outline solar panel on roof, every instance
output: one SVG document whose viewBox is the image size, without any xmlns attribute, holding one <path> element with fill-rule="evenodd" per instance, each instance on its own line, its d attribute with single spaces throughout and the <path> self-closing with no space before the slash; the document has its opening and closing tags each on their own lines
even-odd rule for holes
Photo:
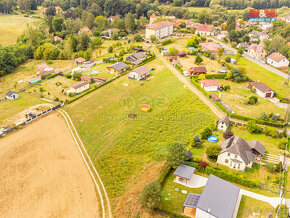
<svg viewBox="0 0 290 218">
<path fill-rule="evenodd" d="M 191 207 L 195 208 L 196 207 L 198 202 L 200 198 L 200 195 L 199 194 L 189 193 L 189 194 L 184 204 L 185 207 Z"/>
</svg>

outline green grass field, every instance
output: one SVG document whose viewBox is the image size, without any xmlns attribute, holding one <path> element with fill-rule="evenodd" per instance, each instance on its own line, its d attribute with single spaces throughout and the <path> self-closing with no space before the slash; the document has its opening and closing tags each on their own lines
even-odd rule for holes
<svg viewBox="0 0 290 218">
<path fill-rule="evenodd" d="M 41 19 L 35 18 L 25 17 L 22 15 L 0 15 L 0 44 L 3 45 L 8 45 L 16 43 L 18 35 L 22 33 L 26 28 L 28 23 L 29 24 L 35 24 L 41 22 Z"/>
<path fill-rule="evenodd" d="M 287 86 L 283 83 L 287 80 L 282 77 L 276 74 L 245 58 L 241 58 L 238 62 L 238 64 L 233 66 L 245 68 L 247 76 L 256 81 L 258 81 L 262 82 L 267 85 L 281 95 L 281 96 L 289 98 L 290 96 L 290 85 Z"/>
<path fill-rule="evenodd" d="M 83 141 L 86 146 L 88 151 L 101 175 L 111 198 L 115 199 L 123 194 L 131 188 L 133 184 L 143 179 L 135 176 L 149 163 L 159 163 L 165 159 L 168 147 L 171 143 L 176 142 L 188 143 L 189 138 L 193 137 L 194 133 L 210 123 L 214 122 L 216 118 L 208 108 L 194 95 L 180 83 L 171 72 L 156 59 L 146 65 L 150 68 L 155 68 L 148 81 L 140 81 L 128 80 L 127 75 L 107 85 L 87 96 L 65 107 L 72 118 Z M 149 112 L 142 112 L 139 107 L 145 103 L 150 104 L 153 109 Z M 136 119 L 128 118 L 128 114 L 137 114 Z"/>
<path fill-rule="evenodd" d="M 263 201 L 260 201 L 247 196 L 242 196 L 238 213 L 237 218 L 242 218 L 255 217 L 259 218 L 268 217 L 269 213 L 273 214 L 271 215 L 275 214 L 275 208 L 271 205 L 270 204 Z M 255 214 L 257 215 L 252 215 Z"/>
</svg>

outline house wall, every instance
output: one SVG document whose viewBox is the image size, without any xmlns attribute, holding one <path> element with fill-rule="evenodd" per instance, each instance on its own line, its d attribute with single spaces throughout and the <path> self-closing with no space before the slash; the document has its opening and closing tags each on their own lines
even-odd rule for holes
<svg viewBox="0 0 290 218">
<path fill-rule="evenodd" d="M 233 213 L 233 218 L 236 218 L 238 213 L 241 200 L 242 196 L 242 195 L 240 192 L 235 206 L 234 215 Z"/>
<path fill-rule="evenodd" d="M 89 89 L 89 84 L 86 85 L 81 87 L 77 89 L 71 88 L 71 92 L 78 93 L 80 93 L 84 91 Z"/>
<path fill-rule="evenodd" d="M 13 94 L 10 96 L 6 96 L 6 99 L 10 100 L 14 100 L 19 98 L 19 95 L 17 94 Z"/>
<path fill-rule="evenodd" d="M 216 86 L 208 86 L 210 87 L 205 87 L 204 89 L 209 92 L 212 91 L 218 91 L 218 88 L 220 87 Z"/>
<path fill-rule="evenodd" d="M 226 122 L 220 122 L 218 125 L 218 130 L 226 131 L 228 127 L 225 123 Z"/>
<path fill-rule="evenodd" d="M 156 31 L 148 28 L 146 28 L 146 32 L 145 37 L 146 39 L 150 39 L 151 34 L 152 35 L 155 35 L 156 36 L 155 32 Z"/>
<path fill-rule="evenodd" d="M 145 38 L 150 39 L 151 34 L 152 35 L 155 35 L 158 39 L 163 38 L 169 36 L 173 33 L 173 25 L 172 25 L 170 26 L 169 26 L 162 28 L 154 30 L 149 28 L 146 28 L 146 31 Z"/>
<path fill-rule="evenodd" d="M 218 218 L 204 211 L 199 209 L 198 207 L 196 210 L 196 213 L 195 218 Z"/>
<path fill-rule="evenodd" d="M 123 73 L 126 69 L 125 69 L 118 71 L 113 68 L 109 67 L 110 68 L 106 68 L 106 71 L 109 73 L 118 75 L 119 74 Z"/>
<path fill-rule="evenodd" d="M 207 36 L 214 35 L 213 32 L 200 31 L 196 31 L 196 34 L 205 35 Z"/>
<path fill-rule="evenodd" d="M 267 62 L 268 64 L 273 66 L 277 68 L 288 68 L 289 64 L 289 61 L 286 59 L 284 59 L 279 62 L 277 62 L 269 58 L 267 58 Z"/>
<path fill-rule="evenodd" d="M 263 98 L 265 98 L 267 93 L 270 93 L 268 92 L 265 93 L 261 91 L 260 90 L 255 88 L 256 92 L 256 94 Z M 270 91 L 271 95 L 270 98 L 274 97 L 274 91 Z"/>
<path fill-rule="evenodd" d="M 246 165 L 240 156 L 238 155 L 227 152 L 225 152 L 218 155 L 217 163 L 224 165 L 228 167 L 233 168 L 237 170 L 241 170 L 241 171 L 245 169 Z M 230 159 L 236 159 L 242 162 L 243 163 L 232 163 Z M 249 164 L 248 166 L 250 166 Z"/>
<path fill-rule="evenodd" d="M 141 77 L 136 73 L 134 72 L 130 72 L 129 74 L 129 78 L 133 79 L 140 80 L 143 78 Z M 143 77 L 144 79 L 144 76 Z"/>
<path fill-rule="evenodd" d="M 186 207 L 184 207 L 184 208 L 183 212 L 184 210 L 184 215 L 194 218 L 196 213 L 196 208 Z"/>
</svg>

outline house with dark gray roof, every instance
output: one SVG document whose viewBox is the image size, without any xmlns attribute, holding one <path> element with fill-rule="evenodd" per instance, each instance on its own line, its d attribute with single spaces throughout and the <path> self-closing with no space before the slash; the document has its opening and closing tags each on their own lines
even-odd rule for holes
<svg viewBox="0 0 290 218">
<path fill-rule="evenodd" d="M 196 205 L 196 212 L 195 217 L 198 218 L 212 217 L 219 218 L 236 218 L 241 198 L 240 189 L 239 187 L 233 184 L 213 175 L 210 175 L 208 180 L 198 201 Z"/>
<path fill-rule="evenodd" d="M 126 69 L 127 65 L 123 62 L 118 62 L 116 63 L 115 63 L 107 67 L 106 66 L 106 71 L 109 73 L 118 75 L 119 74 L 120 74 L 126 71 Z"/>
<path fill-rule="evenodd" d="M 228 116 L 226 114 L 225 116 L 217 120 L 217 129 L 219 130 L 226 131 L 229 126 L 230 126 L 231 122 Z"/>
<path fill-rule="evenodd" d="M 183 164 L 179 164 L 179 165 L 175 171 L 174 174 L 176 178 L 174 178 L 180 182 L 185 182 L 186 186 L 187 184 L 187 183 L 191 178 L 194 173 L 195 169 L 196 168 Z"/>
<path fill-rule="evenodd" d="M 143 52 L 138 52 L 136 53 L 135 53 L 131 55 L 129 55 L 126 59 L 126 61 L 131 63 L 135 66 L 139 64 L 145 59 L 146 59 L 147 55 Z"/>
<path fill-rule="evenodd" d="M 265 152 L 265 148 L 261 143 L 256 140 L 248 141 L 249 142 L 246 141 L 242 138 L 238 136 L 234 136 L 222 142 L 220 146 L 221 146 L 222 150 L 218 156 L 217 163 L 227 166 L 234 169 L 240 170 L 244 170 L 247 168 L 251 168 L 253 163 L 260 161 L 262 156 L 264 156 Z"/>
<path fill-rule="evenodd" d="M 19 94 L 18 93 L 13 91 L 9 91 L 6 95 L 6 99 L 9 100 L 14 100 L 19 98 Z"/>
</svg>

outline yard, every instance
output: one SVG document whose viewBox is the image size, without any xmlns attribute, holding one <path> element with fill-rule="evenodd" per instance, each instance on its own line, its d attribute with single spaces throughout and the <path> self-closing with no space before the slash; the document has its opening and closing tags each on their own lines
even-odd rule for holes
<svg viewBox="0 0 290 218">
<path fill-rule="evenodd" d="M 251 92 L 250 90 L 246 90 L 245 88 L 246 86 L 247 88 L 248 84 L 247 82 L 242 83 L 238 83 L 227 80 L 219 80 L 219 83 L 224 86 L 229 85 L 231 89 L 230 90 L 221 92 L 221 100 L 231 107 L 236 114 L 245 116 L 253 118 L 259 118 L 262 112 L 266 112 L 268 114 L 275 113 L 279 113 L 284 119 L 285 115 L 284 117 L 286 110 L 284 109 L 279 107 L 273 103 L 268 100 L 262 98 L 256 94 Z M 254 105 L 245 104 L 244 102 L 247 102 L 251 96 L 255 96 L 258 97 L 258 103 Z M 219 96 L 219 92 L 215 93 Z"/>
<path fill-rule="evenodd" d="M 41 23 L 41 19 L 37 18 L 25 17 L 22 15 L 0 15 L 0 45 L 8 45 L 16 43 L 18 35 L 22 33 L 26 28 L 28 24 L 32 24 Z"/>
<path fill-rule="evenodd" d="M 126 75 L 94 92 L 63 108 L 68 111 L 88 151 L 104 182 L 112 202 L 113 208 L 118 208 L 129 199 L 123 197 L 138 185 L 142 187 L 147 184 L 142 183 L 147 174 L 139 174 L 145 170 L 154 170 L 154 167 L 147 168 L 150 164 L 155 166 L 165 159 L 168 147 L 172 143 L 178 141 L 186 144 L 195 132 L 212 122 L 216 119 L 208 107 L 180 83 L 160 61 L 157 59 L 145 65 L 149 68 L 155 68 L 150 77 L 146 80 L 141 81 L 129 80 Z M 145 103 L 150 104 L 153 109 L 149 112 L 142 112 L 140 106 Z M 139 191 L 135 196 L 134 202 L 138 203 Z M 128 114 L 134 114 L 137 118 L 129 118 Z"/>
<path fill-rule="evenodd" d="M 246 73 L 246 75 L 255 81 L 259 81 L 262 82 L 271 88 L 276 92 L 282 96 L 286 98 L 290 98 L 290 85 L 287 86 L 283 83 L 287 80 L 282 77 L 276 74 L 245 58 L 241 58 L 238 62 L 238 64 L 236 65 L 231 65 L 234 67 L 241 67 L 245 69 Z"/>
<path fill-rule="evenodd" d="M 259 218 L 268 217 L 270 212 L 273 216 L 275 213 L 275 208 L 271 205 L 265 202 L 257 200 L 247 196 L 242 196 L 238 213 L 237 218 L 243 218 L 252 217 Z"/>
<path fill-rule="evenodd" d="M 170 174 L 166 179 L 162 188 L 162 192 L 161 207 L 164 210 L 175 213 L 180 214 L 184 213 L 183 212 L 183 204 L 186 199 L 188 193 L 192 193 L 201 194 L 204 187 L 198 188 L 191 188 L 175 183 L 174 180 L 175 176 L 173 174 L 173 169 Z M 187 193 L 187 194 L 183 194 L 181 191 L 186 189 Z M 179 189 L 178 190 L 178 191 L 175 190 Z"/>
<path fill-rule="evenodd" d="M 111 74 L 106 72 L 106 67 L 112 65 L 111 63 L 101 63 L 92 67 L 90 71 L 83 73 L 84 76 L 90 76 L 106 78 L 107 80 L 110 79 L 114 78 L 116 76 L 115 74 Z"/>
</svg>

